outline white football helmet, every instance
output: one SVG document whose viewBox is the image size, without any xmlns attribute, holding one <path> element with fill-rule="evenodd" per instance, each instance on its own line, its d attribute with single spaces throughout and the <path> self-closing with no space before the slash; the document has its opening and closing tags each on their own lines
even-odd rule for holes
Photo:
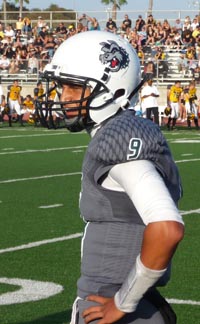
<svg viewBox="0 0 200 324">
<path fill-rule="evenodd" d="M 71 131 L 79 131 L 91 124 L 99 124 L 118 112 L 121 109 L 135 106 L 138 101 L 138 93 L 141 83 L 141 76 L 140 63 L 137 54 L 131 45 L 123 38 L 119 35 L 104 31 L 90 31 L 77 34 L 69 38 L 60 45 L 56 51 L 50 64 L 47 64 L 43 72 L 43 78 L 49 83 L 53 80 L 60 86 L 62 83 L 83 85 L 83 92 L 79 107 L 77 107 L 77 101 L 70 101 L 70 111 L 76 102 L 75 108 L 79 112 L 77 117 L 69 120 L 65 111 L 69 109 L 63 107 L 66 103 L 59 102 L 54 103 L 45 101 L 41 110 L 41 99 L 40 101 L 37 110 L 43 124 L 47 123 L 46 126 L 49 126 L 47 121 L 52 114 L 53 109 L 60 113 L 59 114 L 63 113 L 66 127 Z M 87 98 L 84 98 L 85 87 L 89 87 L 91 92 Z M 82 108 L 87 110 L 87 116 L 83 117 L 81 113 Z M 86 107 L 82 107 L 83 102 L 86 102 Z"/>
</svg>

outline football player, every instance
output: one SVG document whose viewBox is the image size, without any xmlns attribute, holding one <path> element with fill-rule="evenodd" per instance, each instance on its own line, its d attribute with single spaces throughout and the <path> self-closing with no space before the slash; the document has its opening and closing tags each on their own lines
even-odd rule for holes
<svg viewBox="0 0 200 324">
<path fill-rule="evenodd" d="M 195 126 L 197 130 L 199 129 L 198 120 L 198 107 L 196 103 L 197 97 L 197 91 L 195 83 L 195 81 L 191 81 L 188 88 L 185 89 L 184 94 L 185 105 L 186 109 L 187 117 L 187 122 L 188 128 L 191 128 L 191 121 L 194 121 Z"/>
<path fill-rule="evenodd" d="M 75 35 L 63 42 L 57 50 L 51 62 L 45 68 L 43 76 L 50 85 L 53 79 L 60 90 L 60 103 L 59 108 L 65 122 L 62 126 L 71 131 L 79 131 L 86 129 L 91 136 L 91 140 L 86 152 L 82 169 L 82 190 L 80 198 L 80 209 L 83 220 L 86 224 L 82 242 L 81 274 L 77 284 L 77 297 L 73 306 L 71 324 L 94 323 L 143 323 L 153 324 L 176 323 L 176 317 L 170 306 L 158 292 L 155 287 L 167 284 L 170 276 L 170 264 L 177 247 L 184 235 L 184 225 L 177 206 L 182 193 L 180 176 L 165 139 L 157 125 L 146 119 L 135 116 L 134 107 L 138 101 L 138 91 L 143 83 L 140 78 L 140 64 L 136 53 L 130 44 L 119 35 L 101 31 L 90 31 Z M 48 99 L 49 90 L 47 86 L 46 102 L 36 102 L 36 107 L 43 126 L 50 127 L 49 118 L 57 108 L 58 102 L 54 105 Z"/>
<path fill-rule="evenodd" d="M 22 88 L 19 84 L 19 80 L 17 79 L 13 81 L 13 84 L 9 85 L 8 88 L 7 99 L 10 112 L 9 113 L 11 117 L 14 112 L 17 113 L 17 120 L 15 121 L 19 121 L 22 127 L 23 125 L 24 127 L 23 120 L 23 116 L 24 112 L 22 108 L 21 110 L 21 94 Z"/>
<path fill-rule="evenodd" d="M 171 113 L 169 117 L 168 118 L 167 126 L 168 130 L 173 129 L 174 129 L 175 125 L 180 113 L 180 107 L 181 95 L 183 90 L 181 86 L 181 82 L 180 81 L 176 81 L 174 85 L 170 87 L 170 89 L 168 95 L 169 101 L 169 105 L 171 109 Z"/>
</svg>

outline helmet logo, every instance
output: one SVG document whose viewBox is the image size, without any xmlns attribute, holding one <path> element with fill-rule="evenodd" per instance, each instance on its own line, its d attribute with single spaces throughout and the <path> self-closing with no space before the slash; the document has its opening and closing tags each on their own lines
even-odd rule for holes
<svg viewBox="0 0 200 324">
<path fill-rule="evenodd" d="M 104 53 L 99 56 L 100 61 L 104 64 L 108 64 L 109 66 L 109 70 L 112 72 L 117 72 L 121 69 L 126 68 L 129 64 L 130 59 L 128 54 L 124 48 L 119 46 L 115 41 L 109 40 L 106 42 L 102 42 L 99 44 L 103 46 L 102 47 L 101 49 Z"/>
</svg>

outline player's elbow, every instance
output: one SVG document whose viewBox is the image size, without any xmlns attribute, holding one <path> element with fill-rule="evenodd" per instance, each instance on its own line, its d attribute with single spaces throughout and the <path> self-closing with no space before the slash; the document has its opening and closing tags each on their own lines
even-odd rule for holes
<svg viewBox="0 0 200 324">
<path fill-rule="evenodd" d="M 167 222 L 167 229 L 165 238 L 172 247 L 175 247 L 180 243 L 184 236 L 184 225 L 178 222 Z"/>
</svg>

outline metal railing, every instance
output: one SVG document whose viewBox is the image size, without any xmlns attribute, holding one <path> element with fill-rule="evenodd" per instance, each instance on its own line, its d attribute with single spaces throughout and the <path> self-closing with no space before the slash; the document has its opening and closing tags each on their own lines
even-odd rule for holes
<svg viewBox="0 0 200 324">
<path fill-rule="evenodd" d="M 67 26 L 73 23 L 76 25 L 79 17 L 82 15 L 82 12 L 71 10 L 64 11 L 23 11 L 23 17 L 30 17 L 32 27 L 36 26 L 38 16 L 42 16 L 42 17 L 50 28 L 54 28 L 58 25 L 60 21 L 63 21 L 65 24 Z M 178 10 L 153 10 L 153 17 L 157 20 L 162 21 L 166 18 L 172 26 L 178 17 L 183 21 L 186 16 L 190 16 L 192 20 L 195 16 L 195 15 L 199 14 L 198 10 Z M 148 11 L 136 10 L 131 10 L 127 11 L 121 10 L 117 12 L 117 16 L 116 20 L 117 26 L 120 26 L 122 21 L 124 20 L 124 15 L 128 14 L 134 25 L 138 15 L 142 15 L 145 20 L 148 15 Z M 107 8 L 103 11 L 87 11 L 86 14 L 91 17 L 96 17 L 99 22 L 102 29 L 104 29 L 108 18 L 114 15 L 114 12 L 112 12 L 111 8 Z M 0 19 L 5 25 L 10 24 L 15 24 L 18 16 L 18 12 L 14 11 L 9 11 L 5 12 L 1 11 L 0 14 Z"/>
<path fill-rule="evenodd" d="M 0 76 L 2 84 L 10 84 L 13 80 L 18 79 L 22 85 L 25 83 L 29 84 L 33 84 L 37 82 L 37 81 L 41 79 L 41 73 L 44 67 L 48 62 L 48 60 L 43 60 L 37 59 L 37 66 L 33 67 L 29 65 L 29 60 L 20 60 L 18 63 L 16 59 L 12 61 L 16 61 L 16 70 L 12 72 L 10 67 L 4 70 L 0 69 Z M 173 72 L 171 66 L 169 63 L 169 59 L 154 61 L 154 72 L 153 74 L 154 78 L 154 82 L 161 85 L 170 84 L 174 83 L 176 80 L 180 80 L 185 83 L 195 78 L 198 83 L 200 82 L 200 68 L 198 72 L 194 70 L 189 67 L 183 72 L 176 69 Z M 144 66 L 141 61 L 141 71 L 144 72 Z M 196 64 L 197 68 L 199 61 L 198 62 L 197 60 L 192 62 Z M 169 68 L 166 70 L 163 65 L 167 66 Z"/>
</svg>

